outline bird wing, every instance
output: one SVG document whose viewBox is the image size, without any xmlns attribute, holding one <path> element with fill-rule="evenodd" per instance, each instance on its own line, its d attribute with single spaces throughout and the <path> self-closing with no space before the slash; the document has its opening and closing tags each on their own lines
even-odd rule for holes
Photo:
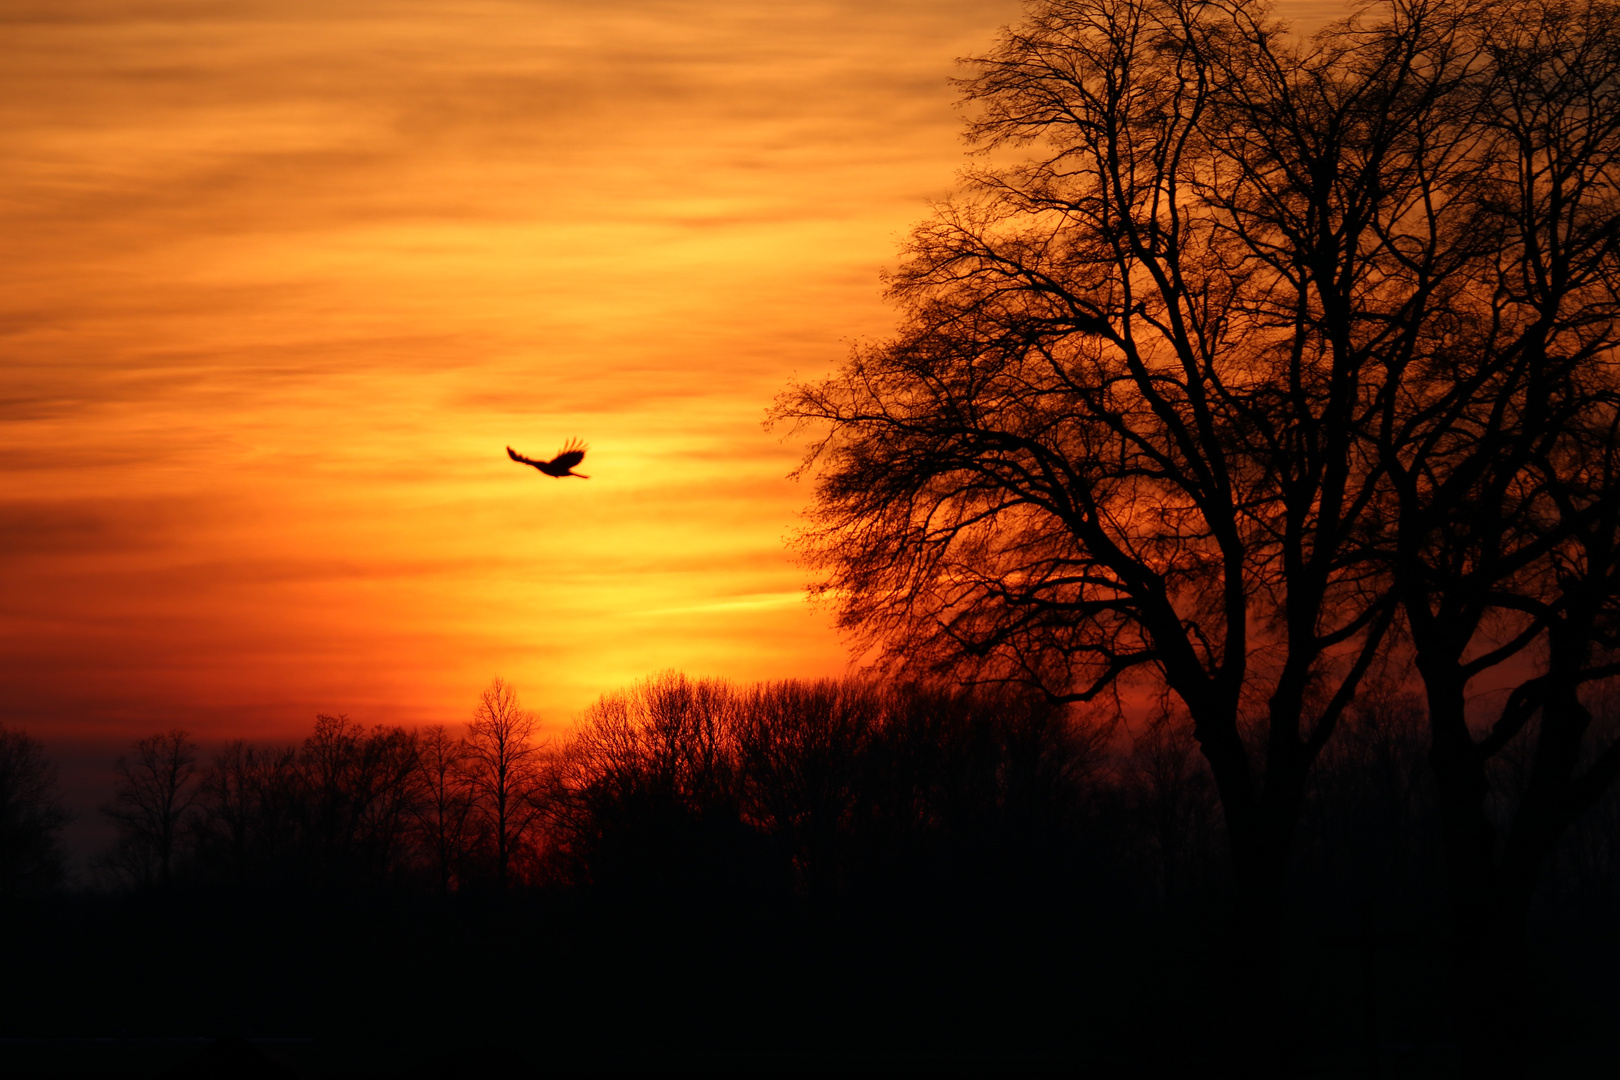
<svg viewBox="0 0 1620 1080">
<path fill-rule="evenodd" d="M 529 458 L 522 455 L 513 450 L 509 445 L 506 449 L 510 458 L 514 461 L 539 468 L 543 463 Z"/>
<path fill-rule="evenodd" d="M 566 472 L 582 461 L 585 454 L 583 450 L 571 450 L 559 454 L 549 464 L 554 467 Z"/>
</svg>

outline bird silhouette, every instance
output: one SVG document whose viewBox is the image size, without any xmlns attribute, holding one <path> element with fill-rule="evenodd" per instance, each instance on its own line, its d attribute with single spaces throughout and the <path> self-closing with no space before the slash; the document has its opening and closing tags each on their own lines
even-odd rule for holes
<svg viewBox="0 0 1620 1080">
<path fill-rule="evenodd" d="M 508 446 L 507 453 L 513 461 L 532 466 L 546 475 L 559 478 L 567 476 L 573 476 L 588 479 L 587 475 L 570 471 L 573 467 L 581 462 L 588 447 L 576 439 L 571 439 L 554 458 L 549 461 L 534 460 L 518 453 Z"/>
</svg>

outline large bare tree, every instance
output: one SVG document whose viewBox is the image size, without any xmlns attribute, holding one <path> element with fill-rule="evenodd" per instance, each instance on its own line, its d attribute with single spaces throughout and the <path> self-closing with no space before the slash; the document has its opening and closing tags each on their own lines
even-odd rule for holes
<svg viewBox="0 0 1620 1080">
<path fill-rule="evenodd" d="M 1599 737 L 1588 705 L 1620 673 L 1613 656 L 1620 578 L 1620 392 L 1614 364 L 1620 324 L 1620 8 L 1607 2 L 1518 3 L 1495 9 L 1455 37 L 1470 44 L 1474 63 L 1457 107 L 1449 156 L 1465 190 L 1436 169 L 1413 182 L 1413 216 L 1439 238 L 1413 263 L 1441 296 L 1427 302 L 1435 314 L 1406 332 L 1411 347 L 1383 358 L 1391 388 L 1369 445 L 1391 488 L 1387 560 L 1427 705 L 1432 765 L 1439 792 L 1467 1074 L 1522 1076 L 1534 1039 L 1525 922 L 1541 871 L 1566 829 L 1620 773 L 1620 743 Z M 1508 783 L 1494 762 L 1509 748 L 1528 761 L 1522 788 Z"/>
<path fill-rule="evenodd" d="M 1252 946 L 1263 961 L 1274 939 L 1277 900 L 1310 771 L 1367 675 L 1400 634 L 1424 682 L 1459 927 L 1500 919 L 1504 872 L 1486 810 L 1485 759 L 1539 715 L 1547 799 L 1527 801 L 1514 880 L 1526 884 L 1559 829 L 1614 773 L 1610 757 L 1575 781 L 1584 723 L 1579 692 L 1611 672 L 1597 653 L 1613 604 L 1613 415 L 1620 54 L 1613 6 L 1591 0 L 1485 6 L 1472 0 L 1389 0 L 1300 40 L 1253 0 L 1043 0 L 975 66 L 969 138 L 993 160 L 911 237 L 889 287 L 902 321 L 894 338 L 858 348 L 838 376 L 790 390 L 775 415 L 820 430 L 805 467 L 817 480 L 805 545 L 845 629 L 896 665 L 1038 686 L 1059 702 L 1167 690 L 1180 698 L 1219 793 Z M 1494 743 L 1471 728 L 1469 682 L 1491 671 L 1512 682 L 1512 664 L 1541 667 L 1512 697 Z"/>
<path fill-rule="evenodd" d="M 1356 440 L 1377 399 L 1363 340 L 1372 331 L 1347 302 L 1389 246 L 1341 208 L 1379 197 L 1379 178 L 1356 167 L 1424 115 L 1428 99 L 1391 52 L 1420 48 L 1416 30 L 1374 48 L 1346 29 L 1311 46 L 1289 39 L 1258 4 L 1185 4 L 1168 0 L 1085 0 L 1040 4 L 979 66 L 967 96 L 979 109 L 969 135 L 983 150 L 1031 149 L 1024 161 L 973 173 L 963 194 L 915 232 L 890 283 L 904 323 L 894 340 L 859 349 L 838 377 L 794 389 L 779 405 L 780 418 L 826 426 L 810 455 L 818 483 L 808 546 L 845 627 L 892 658 L 985 680 L 1029 681 L 1065 702 L 1163 682 L 1182 698 L 1220 791 L 1238 874 L 1256 911 L 1274 897 L 1307 773 L 1391 625 L 1392 600 L 1360 554 L 1379 501 Z M 1252 724 L 1263 729 L 1257 752 L 1244 737 Z M 1323 130 L 1338 144 L 1300 146 Z"/>
</svg>

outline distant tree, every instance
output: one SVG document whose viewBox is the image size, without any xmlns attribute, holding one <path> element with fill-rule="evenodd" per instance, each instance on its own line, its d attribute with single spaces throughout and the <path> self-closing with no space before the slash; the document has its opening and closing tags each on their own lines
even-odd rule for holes
<svg viewBox="0 0 1620 1080">
<path fill-rule="evenodd" d="M 1440 835 L 1434 807 L 1432 771 L 1427 760 L 1428 736 L 1421 694 L 1407 684 L 1380 679 L 1347 716 L 1345 726 L 1322 760 L 1314 779 L 1304 827 L 1314 845 L 1309 858 L 1329 889 L 1347 900 L 1378 904 L 1408 902 L 1434 893 L 1443 877 L 1439 856 Z"/>
<path fill-rule="evenodd" d="M 1199 768 L 1196 743 L 1186 725 L 1173 714 L 1170 702 L 1160 702 L 1133 733 L 1131 751 L 1123 758 L 1120 770 L 1131 809 L 1146 837 L 1145 851 L 1151 851 L 1158 870 L 1157 895 L 1160 901 L 1173 904 L 1196 891 L 1188 887 L 1196 877 L 1202 857 L 1210 850 L 1218 821 L 1218 805 L 1206 770 Z"/>
<path fill-rule="evenodd" d="M 510 885 L 515 860 L 531 853 L 545 806 L 545 778 L 541 748 L 535 740 L 535 716 L 522 707 L 513 686 L 498 677 L 481 693 L 465 744 L 468 784 L 473 796 L 474 812 L 485 831 L 492 854 L 496 884 L 502 891 Z"/>
<path fill-rule="evenodd" d="M 42 744 L 23 731 L 0 726 L 0 900 L 12 900 L 45 894 L 60 884 L 65 874 L 60 845 L 60 831 L 71 816 L 61 803 L 54 766 L 45 758 Z"/>
<path fill-rule="evenodd" d="M 109 860 L 113 869 L 137 887 L 169 888 L 181 843 L 187 837 L 192 808 L 199 794 L 198 748 L 186 731 L 175 729 L 138 739 L 114 766 L 120 782 L 112 801 L 100 810 L 116 827 L 119 835 Z"/>
<path fill-rule="evenodd" d="M 749 815 L 785 844 L 791 853 L 796 888 L 816 900 L 834 895 L 840 871 L 841 847 L 847 841 L 864 792 L 871 740 L 881 720 L 883 701 L 876 687 L 852 680 L 790 681 L 756 685 L 740 706 L 735 737 Z"/>
<path fill-rule="evenodd" d="M 401 727 L 376 726 L 369 733 L 345 716 L 321 715 L 297 756 L 306 791 L 305 840 L 312 869 L 327 884 L 379 883 L 403 870 L 406 827 L 421 792 L 416 735 Z"/>
<path fill-rule="evenodd" d="M 317 714 L 313 731 L 298 750 L 297 760 L 303 783 L 303 840 L 310 869 L 325 883 L 334 884 L 349 876 L 354 866 L 357 820 L 370 796 L 370 778 L 363 774 L 359 746 L 364 731 L 344 715 Z"/>
<path fill-rule="evenodd" d="M 421 796 L 413 805 L 416 839 L 432 869 L 437 892 L 448 894 L 459 886 L 470 833 L 470 820 L 475 798 L 470 782 L 465 742 L 450 735 L 441 724 L 419 732 L 417 757 Z"/>
<path fill-rule="evenodd" d="M 404 873 L 410 861 L 408 849 L 419 806 L 428 795 L 421 760 L 421 734 L 398 726 L 377 725 L 360 743 L 361 772 L 368 782 L 369 794 L 357 815 L 357 828 L 367 871 L 376 882 L 386 882 Z"/>
<path fill-rule="evenodd" d="M 743 687 L 666 671 L 601 698 L 586 711 L 561 754 L 562 790 L 557 817 L 561 841 L 576 879 L 628 895 L 708 901 L 749 897 L 768 902 L 795 893 L 819 908 L 889 890 L 962 884 L 995 890 L 1049 884 L 1074 865 L 1065 852 L 1085 805 L 1101 782 L 1105 740 L 1098 731 L 1082 729 L 1044 700 L 1016 693 L 886 684 L 862 679 L 775 682 Z"/>
<path fill-rule="evenodd" d="M 304 777 L 295 747 L 258 747 L 235 739 L 215 756 L 203 777 L 197 802 L 196 834 L 199 869 L 205 876 L 234 885 L 302 883 L 307 877 L 305 833 L 307 799 Z"/>
<path fill-rule="evenodd" d="M 624 691 L 602 695 L 586 712 L 563 755 L 562 766 L 567 794 L 562 823 L 575 859 L 587 867 L 589 880 L 623 890 L 713 898 L 742 897 L 768 885 L 757 835 L 742 820 L 736 721 L 740 704 L 734 687 L 722 680 L 692 679 L 675 672 L 662 672 Z"/>
<path fill-rule="evenodd" d="M 876 718 L 859 751 L 858 788 L 852 832 L 864 885 L 891 876 L 898 881 L 919 874 L 993 890 L 1046 889 L 1065 878 L 1075 864 L 1079 828 L 1102 784 L 1110 725 L 1081 726 L 1072 709 L 1017 689 L 872 682 L 861 688 L 875 699 Z"/>
</svg>

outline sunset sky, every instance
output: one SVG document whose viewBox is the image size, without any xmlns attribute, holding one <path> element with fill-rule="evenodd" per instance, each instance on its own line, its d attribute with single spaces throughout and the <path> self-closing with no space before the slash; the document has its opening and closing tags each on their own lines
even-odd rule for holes
<svg viewBox="0 0 1620 1080">
<path fill-rule="evenodd" d="M 855 338 L 882 336 L 893 321 L 877 280 L 902 236 L 965 165 L 951 76 L 1021 10 L 1016 0 L 592 0 L 265 0 L 0 0 L 0 441 L 0 634 L 4 634 L 2 722 L 28 729 L 55 751 L 112 745 L 177 724 L 207 739 L 299 737 L 319 710 L 371 723 L 460 723 L 491 676 L 504 675 L 554 732 L 600 693 L 665 667 L 744 680 L 842 673 L 848 661 L 827 613 L 806 607 L 804 571 L 784 544 L 810 489 L 788 479 L 803 444 L 761 427 L 766 407 L 789 380 L 829 373 Z M 549 479 L 505 459 L 504 445 L 547 458 L 571 436 L 589 441 L 588 481 Z M 1281 8 L 1308 26 L 1340 5 L 1296 1 Z"/>
</svg>

